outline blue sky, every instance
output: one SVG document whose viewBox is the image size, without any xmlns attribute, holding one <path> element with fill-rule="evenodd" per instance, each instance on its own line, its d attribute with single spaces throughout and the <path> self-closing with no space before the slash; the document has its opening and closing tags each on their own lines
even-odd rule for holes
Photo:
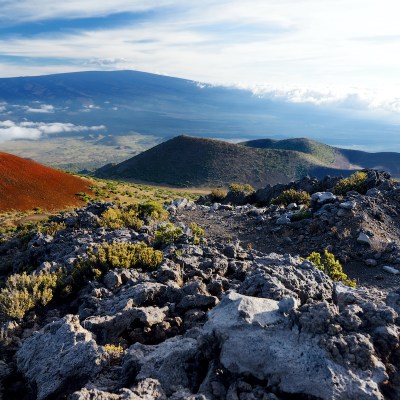
<svg viewBox="0 0 400 400">
<path fill-rule="evenodd" d="M 0 0 L 0 77 L 43 74 L 85 70 L 134 69 L 212 83 L 235 85 L 252 90 L 259 95 L 278 96 L 292 102 L 310 102 L 320 106 L 328 104 L 350 110 L 365 110 L 378 117 L 398 123 L 400 107 L 400 25 L 398 21 L 400 6 L 396 0 L 228 0 L 185 1 L 181 0 L 72 0 L 65 2 L 50 0 Z"/>
</svg>

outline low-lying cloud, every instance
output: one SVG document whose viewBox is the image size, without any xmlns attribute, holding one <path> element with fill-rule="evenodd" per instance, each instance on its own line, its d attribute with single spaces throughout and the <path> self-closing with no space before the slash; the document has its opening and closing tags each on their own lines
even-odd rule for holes
<svg viewBox="0 0 400 400">
<path fill-rule="evenodd" d="M 97 131 L 106 129 L 105 125 L 93 126 L 87 126 L 75 125 L 71 123 L 62 123 L 56 122 L 52 123 L 34 122 L 27 121 L 18 123 L 8 120 L 4 121 L 0 121 L 0 143 L 8 140 L 19 139 L 29 139 L 31 140 L 38 139 L 44 135 L 57 134 L 69 132 L 74 132 Z"/>
</svg>

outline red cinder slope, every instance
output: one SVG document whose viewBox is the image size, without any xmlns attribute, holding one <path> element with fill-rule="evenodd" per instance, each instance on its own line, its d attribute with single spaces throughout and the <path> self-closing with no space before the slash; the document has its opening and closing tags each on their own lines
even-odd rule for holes
<svg viewBox="0 0 400 400">
<path fill-rule="evenodd" d="M 85 180 L 51 168 L 46 167 L 33 161 L 24 159 L 4 152 L 0 152 L 0 211 L 17 210 L 25 211 L 36 207 L 40 207 L 44 210 L 59 210 L 68 206 L 80 205 L 83 204 L 76 195 L 77 192 L 85 191 L 89 194 L 88 184 Z"/>
</svg>

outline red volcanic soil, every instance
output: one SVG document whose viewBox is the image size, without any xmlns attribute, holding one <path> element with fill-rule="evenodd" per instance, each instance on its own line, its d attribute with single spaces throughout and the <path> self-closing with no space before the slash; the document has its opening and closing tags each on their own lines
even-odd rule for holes
<svg viewBox="0 0 400 400">
<path fill-rule="evenodd" d="M 51 168 L 46 167 L 33 161 L 24 159 L 4 152 L 0 152 L 0 211 L 20 210 L 21 211 L 32 210 L 32 208 L 39 207 L 45 210 L 59 210 L 69 206 L 81 205 L 83 204 L 75 194 L 83 191 L 91 193 L 85 180 Z"/>
</svg>

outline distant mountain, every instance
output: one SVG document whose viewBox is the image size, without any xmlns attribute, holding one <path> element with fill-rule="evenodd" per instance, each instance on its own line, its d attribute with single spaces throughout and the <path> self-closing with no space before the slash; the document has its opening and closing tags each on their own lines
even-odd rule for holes
<svg viewBox="0 0 400 400">
<path fill-rule="evenodd" d="M 59 149 L 68 147 L 67 138 L 76 140 L 90 160 L 101 152 L 106 163 L 126 159 L 144 149 L 137 145 L 136 136 L 146 137 L 147 149 L 163 140 L 182 134 L 186 134 L 199 137 L 244 140 L 255 139 L 266 136 L 277 139 L 299 135 L 344 146 L 354 145 L 373 146 L 393 142 L 398 135 L 398 126 L 373 118 L 366 119 L 363 113 L 350 113 L 346 110 L 333 107 L 290 101 L 284 97 L 258 94 L 232 87 L 215 86 L 194 81 L 136 71 L 92 71 L 39 76 L 0 79 L 0 149 L 6 152 L 24 156 L 26 151 L 30 151 L 30 156 L 48 165 L 61 165 L 73 169 L 73 164 L 86 168 L 98 167 L 99 164 L 59 153 L 55 161 L 50 155 Z M 40 123 L 42 135 L 39 140 L 20 140 L 2 143 L 2 135 L 9 135 L 8 124 L 3 130 L 1 122 L 9 120 L 16 124 Z M 130 147 L 129 155 L 125 148 L 119 148 L 113 140 L 101 140 L 104 136 L 123 137 L 124 145 Z M 73 124 L 80 127 L 73 129 L 60 125 L 48 127 L 50 123 Z M 32 138 L 30 129 L 25 139 Z M 22 130 L 17 127 L 19 136 Z M 92 144 L 99 147 L 93 149 Z"/>
<path fill-rule="evenodd" d="M 96 176 L 124 180 L 136 180 L 180 186 L 225 186 L 231 182 L 248 183 L 257 188 L 270 184 L 283 183 L 309 174 L 321 177 L 327 174 L 341 174 L 348 175 L 352 171 L 348 168 L 337 168 L 311 154 L 294 150 L 256 148 L 215 140 L 185 136 L 179 136 L 160 144 L 128 160 L 116 165 L 109 165 L 97 170 Z"/>
<path fill-rule="evenodd" d="M 59 210 L 69 206 L 75 206 L 83 204 L 75 194 L 84 191 L 90 193 L 87 181 L 78 177 L 46 167 L 30 160 L 25 159 L 6 153 L 0 152 L 0 211 L 6 211 L 17 210 L 22 211 L 31 210 L 36 207 L 46 210 Z"/>
<path fill-rule="evenodd" d="M 355 168 L 366 168 L 383 169 L 389 172 L 395 177 L 400 177 L 400 153 L 392 152 L 379 152 L 373 153 L 355 150 L 344 149 L 331 146 L 308 139 L 304 138 L 295 138 L 282 140 L 264 139 L 247 141 L 240 144 L 251 148 L 276 149 L 292 150 L 308 154 L 316 158 L 322 162 L 329 165 L 334 168 L 350 169 Z"/>
<path fill-rule="evenodd" d="M 0 102 L 7 102 L 3 110 L 0 106 L 0 118 L 10 119 L 21 119 L 26 118 L 32 121 L 48 122 L 53 121 L 88 126 L 105 125 L 109 134 L 122 135 L 132 132 L 163 137 L 169 137 L 184 133 L 208 137 L 218 134 L 222 137 L 248 137 L 248 133 L 257 134 L 265 134 L 267 127 L 272 128 L 269 112 L 280 109 L 278 105 L 270 101 L 253 96 L 251 92 L 232 88 L 204 85 L 194 81 L 135 71 L 120 71 L 100 72 L 92 71 L 31 77 L 9 78 L 0 79 Z M 77 133 L 65 132 L 62 136 L 77 136 Z M 40 109 L 44 105 L 52 106 L 53 109 Z"/>
</svg>

